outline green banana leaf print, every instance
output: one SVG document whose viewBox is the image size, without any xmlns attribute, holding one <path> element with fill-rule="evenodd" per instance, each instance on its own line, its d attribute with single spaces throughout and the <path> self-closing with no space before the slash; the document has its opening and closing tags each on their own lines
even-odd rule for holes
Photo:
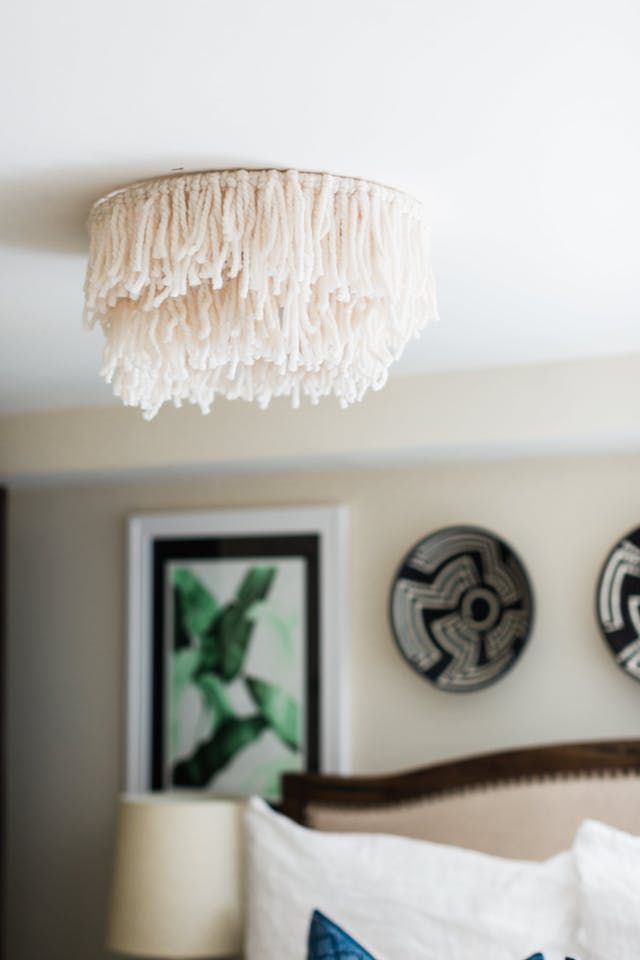
<svg viewBox="0 0 640 960">
<path fill-rule="evenodd" d="M 246 562 L 235 561 L 237 567 L 227 567 L 227 585 L 233 569 L 241 569 L 231 593 L 222 591 L 198 562 L 174 566 L 170 573 L 173 603 L 173 630 L 170 671 L 169 735 L 172 785 L 180 788 L 212 788 L 231 767 L 246 779 L 255 766 L 266 783 L 276 782 L 283 769 L 300 769 L 303 749 L 299 680 L 292 682 L 297 667 L 295 633 L 302 617 L 281 601 L 288 595 L 283 582 L 278 601 L 274 598 L 282 564 L 257 563 L 247 568 Z"/>
<path fill-rule="evenodd" d="M 288 747 L 295 751 L 299 749 L 299 739 L 300 713 L 298 705 L 295 700 L 280 688 L 257 678 L 246 677 L 246 683 L 249 690 L 264 719 Z"/>
</svg>

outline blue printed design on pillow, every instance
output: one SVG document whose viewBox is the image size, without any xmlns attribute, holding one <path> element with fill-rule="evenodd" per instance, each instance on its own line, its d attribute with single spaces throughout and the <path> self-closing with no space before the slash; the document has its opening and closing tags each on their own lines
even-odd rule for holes
<svg viewBox="0 0 640 960">
<path fill-rule="evenodd" d="M 375 958 L 359 944 L 345 931 L 319 911 L 315 910 L 312 917 L 309 930 L 307 960 L 375 960 Z"/>
<path fill-rule="evenodd" d="M 535 954 L 528 958 L 528 960 L 545 960 L 544 955 L 539 952 Z M 565 960 L 573 960 L 573 958 L 566 957 Z"/>
<path fill-rule="evenodd" d="M 318 910 L 314 910 L 309 929 L 307 960 L 376 960 L 373 956 L 367 951 L 344 930 Z M 544 955 L 539 952 L 531 956 L 526 960 L 545 960 Z M 568 956 L 565 960 L 574 960 Z"/>
</svg>

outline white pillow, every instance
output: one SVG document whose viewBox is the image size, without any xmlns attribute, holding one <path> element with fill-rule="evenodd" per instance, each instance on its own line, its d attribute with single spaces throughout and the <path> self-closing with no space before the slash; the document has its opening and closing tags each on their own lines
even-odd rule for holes
<svg viewBox="0 0 640 960">
<path fill-rule="evenodd" d="M 326 833 L 307 829 L 272 811 L 262 800 L 251 800 L 246 815 L 248 862 L 246 960 L 303 960 L 310 914 L 316 907 L 346 929 L 375 955 L 386 960 L 521 960 L 541 949 L 549 960 L 571 954 L 577 925 L 577 897 L 573 859 L 569 851 L 542 863 L 508 860 L 458 848 L 390 835 Z"/>
<path fill-rule="evenodd" d="M 580 940 L 583 947 L 594 960 L 636 960 L 640 955 L 640 838 L 595 821 L 587 820 L 578 828 L 573 847 L 578 877 L 581 921 Z"/>
</svg>

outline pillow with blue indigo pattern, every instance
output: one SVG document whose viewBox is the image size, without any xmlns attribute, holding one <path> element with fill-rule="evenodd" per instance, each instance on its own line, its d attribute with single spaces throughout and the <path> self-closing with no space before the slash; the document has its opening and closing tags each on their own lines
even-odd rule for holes
<svg viewBox="0 0 640 960">
<path fill-rule="evenodd" d="M 310 918 L 317 907 L 339 924 L 377 960 L 523 960 L 538 951 L 548 960 L 563 960 L 573 954 L 579 920 L 577 887 L 572 853 L 566 852 L 543 862 L 515 861 L 404 837 L 379 834 L 324 833 L 297 825 L 254 797 L 246 812 L 248 870 L 245 960 L 300 960 L 307 955 Z"/>
</svg>

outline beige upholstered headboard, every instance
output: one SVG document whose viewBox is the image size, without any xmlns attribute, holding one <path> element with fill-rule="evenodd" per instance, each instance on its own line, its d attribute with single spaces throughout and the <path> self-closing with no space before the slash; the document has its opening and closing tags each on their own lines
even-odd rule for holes
<svg viewBox="0 0 640 960">
<path fill-rule="evenodd" d="M 289 774 L 284 777 L 282 810 L 297 821 L 324 830 L 394 833 L 467 847 L 498 855 L 529 859 L 542 859 L 569 847 L 579 822 L 588 817 L 602 820 L 627 831 L 640 834 L 640 739 L 542 747 L 485 755 L 381 777 L 339 777 L 316 774 Z"/>
</svg>

